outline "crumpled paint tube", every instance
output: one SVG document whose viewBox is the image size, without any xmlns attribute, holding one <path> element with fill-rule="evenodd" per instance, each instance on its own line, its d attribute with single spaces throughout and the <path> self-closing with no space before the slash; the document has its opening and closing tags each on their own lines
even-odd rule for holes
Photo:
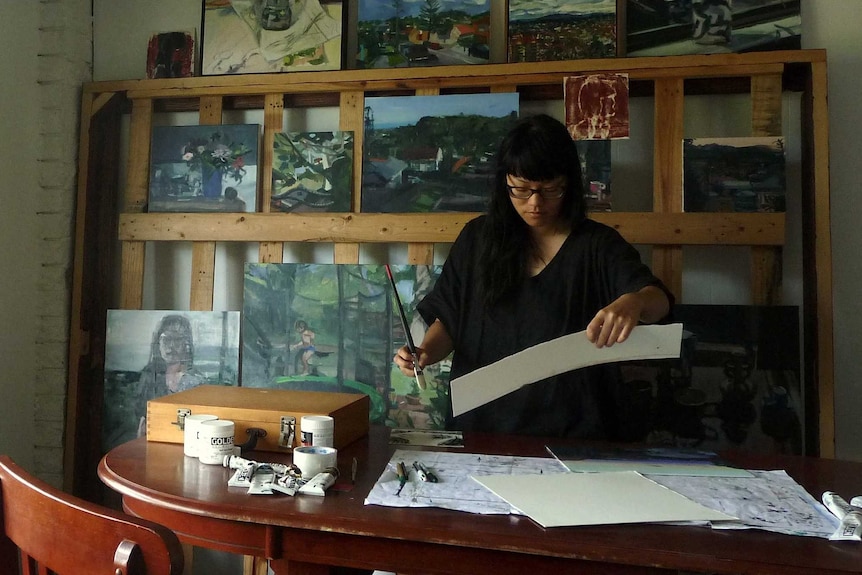
<svg viewBox="0 0 862 575">
<path fill-rule="evenodd" d="M 840 519 L 841 523 L 834 533 L 829 538 L 829 540 L 836 541 L 848 540 L 851 541 L 862 541 L 862 508 L 856 507 L 849 503 L 836 493 L 829 491 L 825 491 L 822 496 L 822 502 L 833 515 Z M 853 501 L 860 498 L 854 497 Z"/>
</svg>

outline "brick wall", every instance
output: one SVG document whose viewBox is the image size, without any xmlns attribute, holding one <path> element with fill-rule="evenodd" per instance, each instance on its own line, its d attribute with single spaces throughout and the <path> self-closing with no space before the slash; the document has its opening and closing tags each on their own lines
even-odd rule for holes
<svg viewBox="0 0 862 575">
<path fill-rule="evenodd" d="M 39 132 L 37 221 L 40 263 L 36 288 L 38 305 L 34 402 L 35 435 L 34 440 L 35 474 L 60 488 L 63 483 L 63 459 L 68 347 L 68 336 L 74 227 L 81 84 L 92 79 L 92 0 L 38 0 L 40 15 L 38 66 L 39 116 L 34 124 Z"/>
</svg>

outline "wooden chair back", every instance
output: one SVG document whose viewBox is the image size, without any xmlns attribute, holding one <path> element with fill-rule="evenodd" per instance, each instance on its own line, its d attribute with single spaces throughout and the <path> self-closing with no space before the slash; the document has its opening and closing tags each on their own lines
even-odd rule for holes
<svg viewBox="0 0 862 575">
<path fill-rule="evenodd" d="M 29 474 L 5 455 L 0 455 L 0 573 L 30 575 L 180 575 L 184 568 L 182 548 L 176 535 L 166 527 L 130 516 L 70 495 Z"/>
</svg>

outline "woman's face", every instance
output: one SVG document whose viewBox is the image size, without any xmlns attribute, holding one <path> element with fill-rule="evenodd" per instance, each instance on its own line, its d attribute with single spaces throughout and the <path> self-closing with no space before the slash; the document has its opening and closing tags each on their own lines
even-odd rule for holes
<svg viewBox="0 0 862 575">
<path fill-rule="evenodd" d="M 534 229 L 554 228 L 559 221 L 563 197 L 565 193 L 566 185 L 565 176 L 546 181 L 531 181 L 509 174 L 507 178 L 507 185 L 510 200 L 515 210 L 528 226 Z"/>
<path fill-rule="evenodd" d="M 159 349 L 162 357 L 166 363 L 179 363 L 191 361 L 191 343 L 185 330 L 177 326 L 168 326 L 162 333 L 159 338 Z"/>
</svg>

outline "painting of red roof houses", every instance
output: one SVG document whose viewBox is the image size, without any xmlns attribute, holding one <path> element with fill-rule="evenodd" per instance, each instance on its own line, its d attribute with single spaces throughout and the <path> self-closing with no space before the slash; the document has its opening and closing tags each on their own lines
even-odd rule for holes
<svg viewBox="0 0 862 575">
<path fill-rule="evenodd" d="M 508 62 L 535 62 L 615 57 L 617 51 L 616 0 L 510 0 L 508 23 Z"/>
<path fill-rule="evenodd" d="M 474 64 L 489 63 L 490 0 L 359 0 L 356 67 L 361 69 Z"/>
<path fill-rule="evenodd" d="M 494 168 L 494 159 L 499 143 L 518 117 L 519 107 L 519 93 L 483 93 L 428 96 L 395 96 L 366 98 L 364 114 L 364 135 L 361 202 L 361 212 L 477 212 L 485 210 Z"/>
</svg>

